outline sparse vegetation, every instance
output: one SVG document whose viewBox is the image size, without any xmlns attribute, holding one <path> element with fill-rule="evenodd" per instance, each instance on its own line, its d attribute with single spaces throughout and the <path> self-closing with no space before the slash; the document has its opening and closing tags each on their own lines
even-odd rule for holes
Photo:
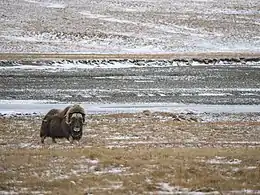
<svg viewBox="0 0 260 195">
<path fill-rule="evenodd" d="M 260 150 L 258 146 L 260 122 L 254 122 L 233 123 L 229 122 L 206 123 L 186 121 L 178 122 L 174 121 L 165 113 L 154 113 L 150 115 L 143 113 L 131 114 L 95 115 L 88 119 L 88 125 L 85 130 L 83 140 L 79 143 L 71 144 L 65 140 L 58 140 L 58 144 L 52 144 L 49 139 L 44 146 L 40 144 L 39 136 L 40 118 L 32 117 L 22 118 L 2 118 L 0 122 L 1 143 L 1 187 L 0 191 L 5 192 L 13 191 L 22 194 L 38 193 L 55 194 L 127 194 L 131 193 L 144 194 L 150 192 L 156 194 L 160 192 L 186 192 L 190 191 L 209 192 L 217 191 L 221 194 L 226 192 L 235 191 L 243 193 L 242 189 L 259 190 L 260 166 Z"/>
</svg>

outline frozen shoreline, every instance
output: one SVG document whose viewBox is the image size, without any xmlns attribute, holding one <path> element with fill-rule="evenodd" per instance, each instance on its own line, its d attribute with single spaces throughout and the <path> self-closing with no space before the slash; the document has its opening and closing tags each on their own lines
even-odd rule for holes
<svg viewBox="0 0 260 195">
<path fill-rule="evenodd" d="M 201 104 L 192 104 L 170 103 L 122 103 L 100 104 L 96 103 L 92 104 L 82 102 L 81 105 L 86 109 L 89 114 L 100 114 L 123 113 L 129 113 L 140 112 L 144 110 L 158 111 L 178 113 L 192 113 L 196 114 L 207 113 L 217 114 L 222 113 L 256 113 L 260 112 L 260 105 L 223 105 Z M 29 100 L 0 100 L 0 112 L 2 115 L 19 114 L 44 114 L 49 110 L 53 108 L 57 108 L 61 109 L 72 104 L 66 103 L 61 103 L 53 101 L 43 100 L 45 101 Z"/>
<path fill-rule="evenodd" d="M 223 66 L 236 67 L 248 67 L 256 69 L 260 69 L 260 57 L 246 59 L 242 58 L 234 59 L 236 58 L 222 58 L 218 59 L 212 58 L 206 59 L 208 58 L 201 59 L 197 58 L 191 59 L 181 59 L 183 58 L 172 60 L 136 60 L 126 59 L 110 60 L 106 59 L 88 60 L 63 60 L 49 61 L 51 60 L 43 61 L 8 61 L 0 60 L 0 71 L 19 71 L 23 70 L 30 71 L 45 71 L 50 72 L 73 71 L 85 70 L 96 69 L 105 69 L 140 68 L 157 68 L 183 67 L 188 66 L 192 67 L 201 66 L 212 66 L 219 67 Z"/>
</svg>

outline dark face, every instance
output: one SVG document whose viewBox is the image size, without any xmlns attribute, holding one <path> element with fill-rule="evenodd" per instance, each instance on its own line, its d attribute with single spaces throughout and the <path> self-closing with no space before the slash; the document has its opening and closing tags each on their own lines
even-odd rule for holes
<svg viewBox="0 0 260 195">
<path fill-rule="evenodd" d="M 71 120 L 71 127 L 74 132 L 78 132 L 82 130 L 83 123 L 83 119 L 82 115 L 78 113 L 74 113 L 73 115 L 72 113 Z"/>
</svg>

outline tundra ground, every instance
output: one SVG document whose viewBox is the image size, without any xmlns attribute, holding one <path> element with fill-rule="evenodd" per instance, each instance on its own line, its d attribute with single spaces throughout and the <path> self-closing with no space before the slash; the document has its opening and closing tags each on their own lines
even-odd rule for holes
<svg viewBox="0 0 260 195">
<path fill-rule="evenodd" d="M 39 143 L 39 132 L 41 117 L 17 117 L 0 119 L 1 149 L 1 187 L 0 192 L 7 194 L 119 194 L 247 194 L 260 194 L 259 180 L 260 176 L 260 133 L 260 122 L 255 121 L 241 122 L 202 122 L 199 118 L 177 115 L 170 113 L 144 111 L 140 113 L 130 114 L 96 115 L 88 116 L 88 124 L 84 130 L 84 135 L 81 141 L 71 144 L 61 138 L 57 144 L 53 144 L 49 137 L 44 145 Z"/>
</svg>

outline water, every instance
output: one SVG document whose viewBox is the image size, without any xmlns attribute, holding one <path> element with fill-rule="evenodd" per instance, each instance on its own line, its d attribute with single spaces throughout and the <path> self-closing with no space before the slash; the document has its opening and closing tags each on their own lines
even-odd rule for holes
<svg viewBox="0 0 260 195">
<path fill-rule="evenodd" d="M 64 62 L 54 63 L 46 62 L 26 64 L 6 63 L 1 65 L 0 73 L 1 77 L 0 102 L 0 113 L 27 112 L 45 112 L 49 109 L 55 107 L 61 108 L 72 103 L 82 103 L 90 113 L 133 112 L 146 109 L 177 112 L 217 113 L 260 112 L 260 72 L 256 62 L 253 64 L 242 65 L 237 62 L 226 64 L 192 65 L 177 65 L 170 61 L 121 61 L 116 62 L 112 61 L 94 61 L 86 63 L 72 62 Z"/>
</svg>

